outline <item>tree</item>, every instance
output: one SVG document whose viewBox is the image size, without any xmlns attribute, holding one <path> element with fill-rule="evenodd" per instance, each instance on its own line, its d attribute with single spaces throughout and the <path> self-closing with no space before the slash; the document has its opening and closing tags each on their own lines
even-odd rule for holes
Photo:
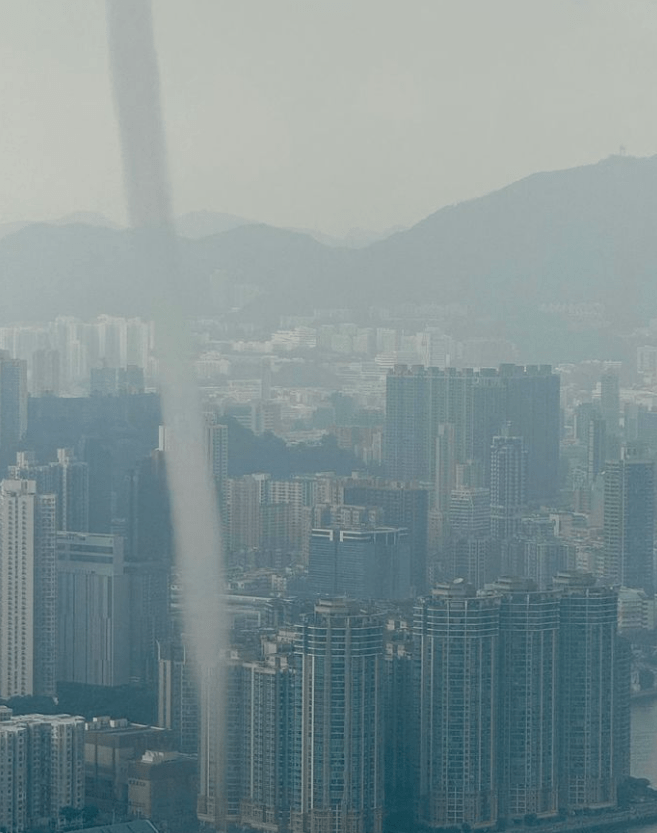
<svg viewBox="0 0 657 833">
<path fill-rule="evenodd" d="M 82 816 L 82 810 L 69 805 L 60 808 L 59 814 L 69 829 L 71 829 L 76 821 Z"/>
<path fill-rule="evenodd" d="M 84 827 L 92 826 L 99 814 L 99 809 L 94 805 L 85 805 L 82 811 L 82 818 Z"/>
</svg>

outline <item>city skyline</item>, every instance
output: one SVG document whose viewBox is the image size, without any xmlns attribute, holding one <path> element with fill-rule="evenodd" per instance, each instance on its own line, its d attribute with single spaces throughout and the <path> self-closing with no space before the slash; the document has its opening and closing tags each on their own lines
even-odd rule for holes
<svg viewBox="0 0 657 833">
<path fill-rule="evenodd" d="M 175 189 L 180 210 L 216 209 L 258 221 L 343 235 L 351 228 L 382 230 L 412 224 L 441 206 L 472 198 L 540 170 L 553 170 L 596 161 L 624 148 L 640 156 L 655 154 L 653 114 L 638 103 L 655 68 L 650 36 L 657 22 L 653 5 L 641 0 L 628 9 L 623 3 L 559 2 L 541 10 L 508 0 L 495 11 L 475 6 L 482 25 L 474 38 L 471 31 L 472 4 L 427 4 L 417 0 L 402 11 L 395 3 L 363 3 L 349 9 L 350 27 L 341 25 L 347 6 L 331 4 L 302 9 L 291 1 L 274 10 L 252 3 L 231 10 L 203 0 L 194 15 L 182 15 L 177 5 L 167 0 L 158 4 L 157 19 L 168 113 L 169 143 L 175 159 Z M 76 0 L 25 4 L 10 0 L 3 37 L 10 71 L 17 82 L 6 90 L 12 131 L 22 139 L 5 147 L 7 198 L 0 206 L 1 220 L 49 219 L 82 210 L 100 211 L 117 220 L 123 217 L 117 145 L 114 136 L 105 64 L 104 21 L 101 6 Z M 51 159 L 48 177 L 25 184 L 25 173 L 38 167 L 40 159 Z M 64 120 L 56 100 L 68 101 Z M 525 68 L 521 80 L 514 68 L 521 60 Z M 43 78 L 49 78 L 51 97 L 45 94 Z M 482 136 L 488 151 L 482 160 Z"/>
<path fill-rule="evenodd" d="M 0 42 L 6 65 L 0 206 L 0 642 L 0 833 L 59 833 L 141 828 L 169 833 L 530 833 L 593 833 L 657 820 L 657 283 L 657 158 L 650 81 L 656 69 L 657 6 L 650 0 L 560 0 L 539 9 L 519 0 L 334 3 L 196 1 L 191 9 L 169 0 L 8 0 Z"/>
</svg>

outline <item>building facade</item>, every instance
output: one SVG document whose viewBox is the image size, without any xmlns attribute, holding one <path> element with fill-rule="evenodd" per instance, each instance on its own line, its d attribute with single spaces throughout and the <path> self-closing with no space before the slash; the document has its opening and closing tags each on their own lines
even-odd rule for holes
<svg viewBox="0 0 657 833">
<path fill-rule="evenodd" d="M 377 618 L 343 602 L 322 602 L 298 625 L 294 648 L 295 676 L 292 695 L 293 733 L 290 758 L 291 800 L 290 828 L 297 833 L 381 833 L 384 804 L 382 668 L 383 638 L 381 623 Z"/>
<path fill-rule="evenodd" d="M 35 481 L 19 480 L 4 480 L 0 486 L 0 698 L 6 699 L 16 696 L 34 695 L 55 696 L 56 668 L 56 579 L 55 530 L 56 496 L 37 494 Z"/>
<path fill-rule="evenodd" d="M 498 816 L 497 718 L 499 691 L 499 597 L 477 597 L 472 587 L 460 579 L 451 584 L 436 588 L 431 596 L 418 601 L 414 615 L 418 757 L 419 768 L 416 803 L 417 822 L 431 828 L 493 824 Z"/>
<path fill-rule="evenodd" d="M 116 686 L 128 684 L 130 677 L 130 591 L 123 558 L 123 539 L 118 536 L 76 532 L 57 532 L 57 585 L 58 681 L 104 686 Z"/>
<path fill-rule="evenodd" d="M 595 586 L 593 577 L 587 574 L 561 573 L 555 580 L 555 586 L 561 594 L 560 605 L 559 664 L 559 750 L 560 798 L 562 805 L 572 809 L 586 807 L 610 807 L 616 804 L 618 782 L 629 773 L 629 687 L 630 677 L 624 644 L 617 638 L 617 593 L 608 588 Z"/>
<path fill-rule="evenodd" d="M 312 530 L 308 571 L 310 588 L 313 593 L 326 596 L 345 595 L 360 599 L 404 599 L 410 597 L 411 585 L 411 571 L 410 548 L 406 529 L 366 528 L 358 529 L 318 528 Z"/>
<path fill-rule="evenodd" d="M 619 460 L 607 461 L 605 469 L 604 498 L 604 540 L 605 548 L 604 578 L 614 584 L 643 590 L 651 596 L 654 592 L 654 565 L 653 561 L 655 496 L 654 462 L 642 456 L 639 449 L 624 446 Z"/>
<path fill-rule="evenodd" d="M 85 802 L 84 779 L 84 718 L 65 715 L 46 716 L 36 714 L 13 717 L 10 709 L 0 707 L 0 780 L 3 797 L 0 803 L 0 827 L 10 833 L 23 833 L 27 830 L 43 826 L 56 828 L 60 822 L 60 811 L 65 807 L 81 810 Z"/>
</svg>

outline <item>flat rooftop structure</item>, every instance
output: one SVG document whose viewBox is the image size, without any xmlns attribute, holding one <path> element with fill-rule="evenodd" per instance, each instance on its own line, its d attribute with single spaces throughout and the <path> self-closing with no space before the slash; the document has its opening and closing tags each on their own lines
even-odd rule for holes
<svg viewBox="0 0 657 833">
<path fill-rule="evenodd" d="M 142 819 L 132 821 L 123 823 L 114 824 L 107 826 L 102 826 L 86 829 L 85 833 L 160 833 L 149 820 Z"/>
</svg>

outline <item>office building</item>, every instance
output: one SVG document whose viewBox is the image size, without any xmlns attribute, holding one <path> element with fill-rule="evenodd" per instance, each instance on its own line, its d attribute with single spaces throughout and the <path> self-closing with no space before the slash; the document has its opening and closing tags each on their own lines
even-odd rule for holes
<svg viewBox="0 0 657 833">
<path fill-rule="evenodd" d="M 129 684 L 130 678 L 130 591 L 124 563 L 122 537 L 75 532 L 57 532 L 57 547 L 58 612 L 57 619 L 58 645 L 58 681 L 100 686 L 116 686 Z"/>
<path fill-rule="evenodd" d="M 126 719 L 111 719 L 107 717 L 97 717 L 85 723 L 84 746 L 85 789 L 87 803 L 97 806 L 101 812 L 127 813 L 128 805 L 129 763 L 140 760 L 147 750 L 156 751 L 171 751 L 171 735 L 167 730 L 157 727 L 131 723 Z"/>
<path fill-rule="evenodd" d="M 0 486 L 0 698 L 7 699 L 15 696 L 36 695 L 55 696 L 56 648 L 56 577 L 55 532 L 56 499 L 54 495 L 38 495 L 34 481 L 18 480 L 4 480 Z"/>
<path fill-rule="evenodd" d="M 311 592 L 321 595 L 345 595 L 360 599 L 404 599 L 410 597 L 410 549 L 406 529 L 382 528 L 343 529 L 333 528 L 313 529 L 311 535 L 308 575 Z"/>
<path fill-rule="evenodd" d="M 292 694 L 293 726 L 291 757 L 291 802 L 290 829 L 296 833 L 324 830 L 339 833 L 381 833 L 384 807 L 383 800 L 383 712 L 381 670 L 383 655 L 382 625 L 378 618 L 344 602 L 321 602 L 298 626 L 294 646 L 295 675 Z"/>
<path fill-rule="evenodd" d="M 606 462 L 604 489 L 604 578 L 612 584 L 643 590 L 650 596 L 654 593 L 653 539 L 655 491 L 654 478 L 654 463 L 643 456 L 640 449 L 632 446 L 626 446 L 621 449 L 620 459 Z"/>
<path fill-rule="evenodd" d="M 171 751 L 156 751 L 148 750 L 137 760 L 128 764 L 128 814 L 132 817 L 147 818 L 159 825 L 166 825 L 166 830 L 170 833 L 187 833 L 197 827 L 196 810 L 197 762 L 194 757 Z"/>
</svg>

